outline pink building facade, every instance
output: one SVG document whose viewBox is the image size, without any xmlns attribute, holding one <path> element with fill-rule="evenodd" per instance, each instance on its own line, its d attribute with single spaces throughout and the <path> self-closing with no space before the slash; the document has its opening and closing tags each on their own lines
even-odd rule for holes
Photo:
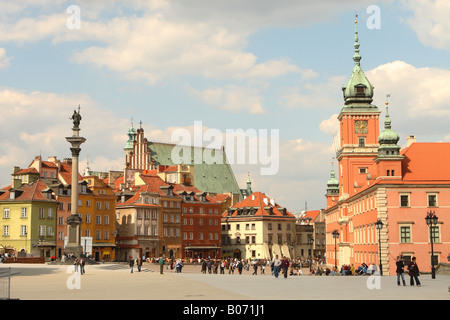
<svg viewBox="0 0 450 320">
<path fill-rule="evenodd" d="M 436 266 L 440 263 L 447 262 L 450 251 L 450 165 L 450 143 L 418 143 L 413 136 L 408 137 L 408 146 L 402 150 L 398 143 L 401 137 L 392 129 L 387 102 L 384 117 L 384 130 L 380 125 L 381 111 L 372 102 L 374 89 L 361 68 L 359 51 L 358 34 L 355 28 L 355 42 L 354 69 L 347 85 L 343 89 L 345 103 L 338 117 L 340 124 L 340 133 L 338 149 L 336 156 L 339 170 L 336 178 L 333 170 L 327 185 L 327 207 L 324 211 L 326 224 L 327 264 L 331 266 L 354 265 L 355 269 L 362 264 L 382 266 L 383 275 L 393 275 L 397 272 L 395 264 L 397 256 L 402 256 L 406 264 L 415 256 L 421 272 L 430 272 L 432 263 Z M 438 218 L 436 224 L 430 228 L 425 221 L 428 212 L 434 212 Z M 377 229 L 377 221 L 382 223 L 381 229 Z"/>
</svg>

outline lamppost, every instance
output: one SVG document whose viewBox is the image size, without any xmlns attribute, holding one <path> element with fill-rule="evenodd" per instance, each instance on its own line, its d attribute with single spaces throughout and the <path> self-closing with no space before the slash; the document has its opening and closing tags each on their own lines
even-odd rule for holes
<svg viewBox="0 0 450 320">
<path fill-rule="evenodd" d="M 433 227 L 437 225 L 438 221 L 438 217 L 435 214 L 435 212 L 430 210 L 427 214 L 426 219 L 425 217 L 426 222 L 429 227 L 430 236 L 431 248 L 431 265 L 432 275 L 432 279 L 435 279 L 435 272 L 434 261 L 433 240 L 433 236 L 434 232 Z"/>
<path fill-rule="evenodd" d="M 378 233 L 379 251 L 379 261 L 380 277 L 382 274 L 382 270 L 381 253 L 381 235 L 380 237 L 381 230 L 383 227 L 383 223 L 379 219 L 375 224 L 377 231 L 378 229 Z"/>
<path fill-rule="evenodd" d="M 310 271 L 312 271 L 313 255 L 314 257 L 312 247 L 314 241 L 315 240 L 311 237 L 308 238 L 308 243 L 310 246 L 310 250 L 309 254 L 310 258 L 310 264 L 309 262 L 310 267 Z"/>
<path fill-rule="evenodd" d="M 339 233 L 338 230 L 334 230 L 332 233 L 332 235 L 335 240 L 335 268 L 337 272 L 337 238 L 339 237 Z"/>
</svg>

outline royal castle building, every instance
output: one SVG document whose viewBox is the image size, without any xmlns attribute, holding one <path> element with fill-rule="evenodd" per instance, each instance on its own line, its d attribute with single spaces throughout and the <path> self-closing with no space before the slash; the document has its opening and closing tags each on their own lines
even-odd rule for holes
<svg viewBox="0 0 450 320">
<path fill-rule="evenodd" d="M 413 136 L 408 137 L 408 146 L 402 150 L 398 143 L 400 138 L 393 128 L 389 113 L 389 103 L 383 111 L 373 104 L 374 88 L 362 70 L 357 25 L 355 20 L 354 68 L 350 78 L 343 90 L 344 104 L 338 116 L 340 127 L 339 146 L 336 157 L 338 167 L 337 174 L 332 170 L 331 177 L 327 184 L 327 207 L 324 211 L 326 223 L 327 263 L 333 266 L 370 264 L 381 265 L 383 275 L 394 275 L 396 271 L 395 262 L 397 256 L 402 256 L 406 263 L 415 255 L 422 272 L 430 271 L 432 258 L 436 266 L 441 262 L 446 262 L 450 251 L 450 165 L 450 143 L 433 142 L 427 143 L 416 142 Z M 427 224 L 425 218 L 428 212 L 433 212 L 437 217 L 437 223 L 430 228 Z M 377 229 L 377 222 L 382 222 L 381 229 Z M 433 255 L 431 249 L 431 240 L 433 244 Z"/>
</svg>

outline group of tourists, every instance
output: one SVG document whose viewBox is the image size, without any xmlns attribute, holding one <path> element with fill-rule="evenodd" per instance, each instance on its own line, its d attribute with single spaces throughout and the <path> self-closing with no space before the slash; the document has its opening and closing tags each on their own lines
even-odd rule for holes
<svg viewBox="0 0 450 320">
<path fill-rule="evenodd" d="M 420 273 L 419 268 L 417 264 L 416 257 L 412 257 L 411 262 L 408 263 L 407 268 L 408 274 L 410 277 L 410 286 L 412 286 L 416 285 L 420 288 L 421 284 L 419 280 Z M 397 285 L 400 286 L 400 278 L 402 281 L 403 286 L 407 286 L 404 278 L 405 266 L 404 262 L 401 257 L 402 256 L 398 256 L 396 262 L 396 263 Z"/>
<path fill-rule="evenodd" d="M 85 272 L 85 258 L 81 257 L 79 258 L 81 259 L 75 258 L 74 259 L 74 264 L 73 262 L 74 267 L 74 271 L 77 272 L 79 272 L 82 276 Z"/>
</svg>

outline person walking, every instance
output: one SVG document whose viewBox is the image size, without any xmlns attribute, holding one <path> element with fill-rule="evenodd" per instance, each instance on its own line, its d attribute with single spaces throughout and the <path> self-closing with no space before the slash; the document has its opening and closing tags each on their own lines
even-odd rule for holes
<svg viewBox="0 0 450 320">
<path fill-rule="evenodd" d="M 253 264 L 253 267 L 254 271 L 252 275 L 257 275 L 258 265 L 256 262 Z"/>
<path fill-rule="evenodd" d="M 283 271 L 284 278 L 286 279 L 288 274 L 288 272 L 289 262 L 285 256 L 284 256 L 282 261 L 281 263 L 281 267 Z"/>
<path fill-rule="evenodd" d="M 75 258 L 74 263 L 74 271 L 77 272 L 78 272 L 79 262 L 77 258 Z"/>
<path fill-rule="evenodd" d="M 400 256 L 397 256 L 396 267 L 397 281 L 397 285 L 400 286 L 400 277 L 401 279 L 404 287 L 406 285 L 404 277 L 404 263 Z"/>
<path fill-rule="evenodd" d="M 129 259 L 129 264 L 131 272 L 132 273 L 133 273 L 133 269 L 135 261 L 134 260 L 132 256 L 130 256 Z"/>
<path fill-rule="evenodd" d="M 138 272 L 141 272 L 142 263 L 142 259 L 139 257 L 136 262 L 137 268 L 138 268 Z"/>
<path fill-rule="evenodd" d="M 80 273 L 82 276 L 85 272 L 85 260 L 86 259 L 82 258 L 80 260 Z"/>
<path fill-rule="evenodd" d="M 226 265 L 226 261 L 223 259 L 221 259 L 220 266 L 220 274 L 224 274 L 224 270 Z"/>
<path fill-rule="evenodd" d="M 414 279 L 416 284 L 419 288 L 421 285 L 421 284 L 418 277 L 420 276 L 419 268 L 416 261 L 416 257 L 413 257 L 411 262 L 408 265 L 409 274 L 410 278 L 410 285 L 413 286 L 414 286 Z"/>
<path fill-rule="evenodd" d="M 159 258 L 159 262 L 158 260 L 160 267 L 160 274 L 163 274 L 163 271 L 165 262 L 163 257 L 162 256 Z"/>
<path fill-rule="evenodd" d="M 281 265 L 281 261 L 278 256 L 279 255 L 276 255 L 273 261 L 273 273 L 275 278 L 278 278 Z"/>
</svg>

